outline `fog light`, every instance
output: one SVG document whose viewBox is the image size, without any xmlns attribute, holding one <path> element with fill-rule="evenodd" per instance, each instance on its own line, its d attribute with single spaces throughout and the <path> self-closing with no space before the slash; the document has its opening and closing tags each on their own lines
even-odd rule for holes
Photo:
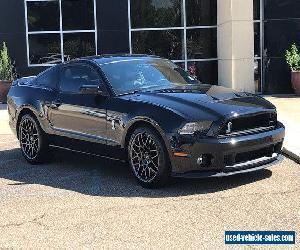
<svg viewBox="0 0 300 250">
<path fill-rule="evenodd" d="M 212 161 L 212 156 L 210 155 L 205 154 L 201 155 L 198 157 L 196 162 L 197 164 L 198 165 L 202 167 L 209 167 L 211 165 Z"/>
<path fill-rule="evenodd" d="M 203 159 L 204 161 L 203 156 L 202 154 L 199 158 L 198 156 L 197 163 L 198 165 L 202 165 L 203 163 Z"/>
</svg>

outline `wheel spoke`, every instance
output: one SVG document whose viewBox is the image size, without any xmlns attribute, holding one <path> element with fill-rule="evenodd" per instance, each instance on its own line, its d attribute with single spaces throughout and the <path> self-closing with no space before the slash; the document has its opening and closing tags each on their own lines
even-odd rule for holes
<svg viewBox="0 0 300 250">
<path fill-rule="evenodd" d="M 153 156 L 151 156 L 151 158 L 152 160 L 158 157 L 159 155 L 157 151 L 155 152 L 157 153 Z"/>
<path fill-rule="evenodd" d="M 137 155 L 135 156 L 133 156 L 132 159 L 139 159 L 139 156 Z"/>
<path fill-rule="evenodd" d="M 21 144 L 25 146 L 29 146 L 30 144 L 26 142 L 23 143 L 22 141 Z"/>
<path fill-rule="evenodd" d="M 137 178 L 145 182 L 151 182 L 156 176 L 158 172 L 159 164 L 159 152 L 158 147 L 155 141 L 151 135 L 144 132 L 145 133 L 140 133 L 135 136 L 132 141 L 129 148 L 130 152 L 130 158 L 133 169 L 135 174 Z"/>
<path fill-rule="evenodd" d="M 152 162 L 152 167 L 148 167 L 150 168 L 155 172 L 159 171 L 158 170 L 157 166 L 153 163 Z"/>
<path fill-rule="evenodd" d="M 31 146 L 31 154 L 32 158 L 34 154 L 34 149 L 32 145 Z"/>
<path fill-rule="evenodd" d="M 151 171 L 155 174 L 157 172 L 155 172 L 150 168 L 148 166 L 147 170 L 148 168 L 148 177 L 150 180 L 151 176 Z"/>
<path fill-rule="evenodd" d="M 141 153 L 137 150 L 140 150 L 140 148 L 141 147 L 137 146 L 138 148 L 137 149 L 133 148 L 137 145 L 135 143 L 132 147 L 132 150 L 137 154 Z"/>
<path fill-rule="evenodd" d="M 20 143 L 22 150 L 26 157 L 30 159 L 34 159 L 37 155 L 39 150 L 39 139 L 38 130 L 35 123 L 30 119 L 28 118 L 24 120 L 23 120 L 20 125 Z"/>
<path fill-rule="evenodd" d="M 150 141 L 151 141 L 151 140 L 150 136 L 147 136 L 145 140 L 145 146 L 148 146 Z"/>
<path fill-rule="evenodd" d="M 36 154 L 38 150 L 38 144 L 37 146 L 34 142 L 33 144 L 33 148 L 35 151 Z"/>
</svg>

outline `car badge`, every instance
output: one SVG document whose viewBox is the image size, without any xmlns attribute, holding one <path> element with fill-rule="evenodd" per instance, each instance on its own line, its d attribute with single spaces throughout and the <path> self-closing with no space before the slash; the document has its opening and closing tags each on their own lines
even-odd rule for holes
<svg viewBox="0 0 300 250">
<path fill-rule="evenodd" d="M 232 127 L 233 123 L 232 122 L 228 122 L 227 127 L 226 133 L 229 134 L 232 132 Z"/>
<path fill-rule="evenodd" d="M 116 130 L 115 124 L 115 120 L 112 120 L 112 130 Z"/>
</svg>

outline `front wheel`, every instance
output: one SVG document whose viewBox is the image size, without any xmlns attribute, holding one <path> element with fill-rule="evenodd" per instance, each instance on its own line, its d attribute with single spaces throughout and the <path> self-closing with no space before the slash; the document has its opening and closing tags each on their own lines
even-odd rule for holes
<svg viewBox="0 0 300 250">
<path fill-rule="evenodd" d="M 19 138 L 21 150 L 23 155 L 28 162 L 32 164 L 37 164 L 42 163 L 46 160 L 49 155 L 48 145 L 46 136 L 38 123 L 35 118 L 30 115 L 24 115 L 21 120 L 19 127 Z"/>
<path fill-rule="evenodd" d="M 146 127 L 135 129 L 135 131 L 131 136 L 128 148 L 129 161 L 133 172 L 137 180 L 143 187 L 148 188 L 156 188 L 165 185 L 169 179 L 171 170 L 168 156 L 167 151 L 164 144 L 162 140 L 155 130 Z"/>
</svg>

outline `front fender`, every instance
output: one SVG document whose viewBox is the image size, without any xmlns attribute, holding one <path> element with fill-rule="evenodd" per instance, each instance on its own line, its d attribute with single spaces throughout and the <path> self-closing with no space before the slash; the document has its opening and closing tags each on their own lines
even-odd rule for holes
<svg viewBox="0 0 300 250">
<path fill-rule="evenodd" d="M 173 152 L 171 142 L 173 136 L 175 136 L 175 132 L 170 132 L 166 133 L 162 126 L 160 125 L 154 120 L 148 117 L 146 117 L 138 116 L 128 122 L 124 130 L 124 132 L 121 143 L 121 147 L 124 148 L 126 147 L 126 143 L 129 139 L 129 137 L 134 130 L 137 124 L 141 122 L 144 124 L 147 124 L 152 127 L 158 132 L 164 143 L 168 154 L 171 165 L 173 165 L 174 161 Z"/>
<path fill-rule="evenodd" d="M 164 131 L 158 123 L 154 120 L 148 117 L 139 116 L 130 120 L 126 125 L 124 129 L 124 132 L 121 141 L 121 146 L 124 148 L 126 145 L 126 141 L 128 134 L 129 133 L 131 132 L 133 127 L 134 127 L 139 123 L 144 123 L 150 125 L 150 126 L 155 128 L 160 135 L 164 140 L 165 141 L 167 141 L 167 139 Z"/>
<path fill-rule="evenodd" d="M 40 105 L 38 101 L 27 104 L 23 104 L 19 106 L 17 106 L 15 113 L 15 117 L 12 122 L 13 124 L 14 129 L 17 129 L 17 126 L 20 121 L 22 115 L 24 111 L 27 112 L 29 111 L 31 113 L 36 117 L 41 127 L 45 132 L 46 130 L 46 126 L 47 120 L 44 112 L 41 105 Z"/>
</svg>

